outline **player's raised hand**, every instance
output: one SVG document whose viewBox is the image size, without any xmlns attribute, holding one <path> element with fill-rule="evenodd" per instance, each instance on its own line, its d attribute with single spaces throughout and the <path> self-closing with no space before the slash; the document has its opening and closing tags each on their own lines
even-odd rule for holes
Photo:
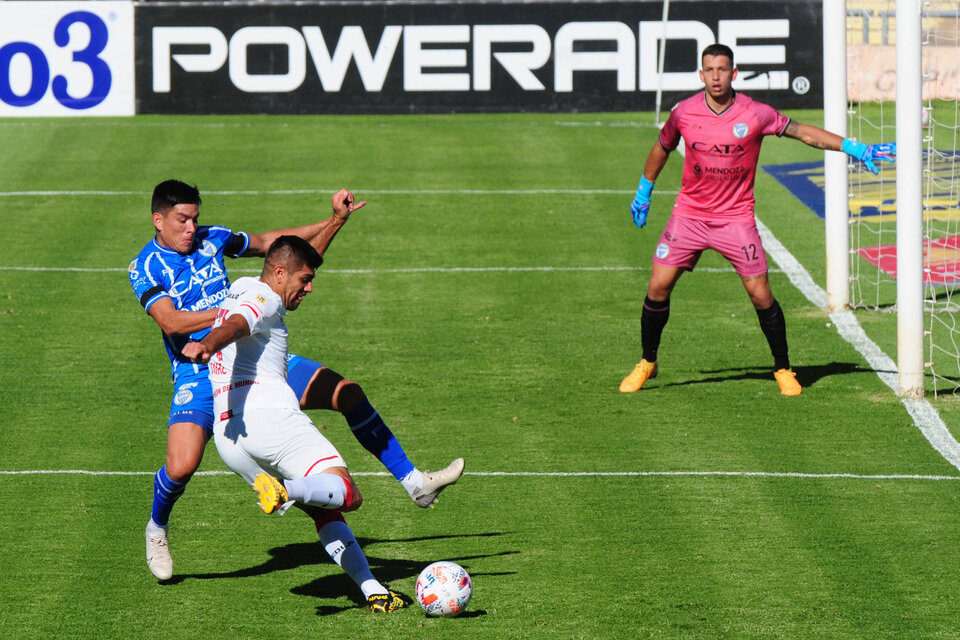
<svg viewBox="0 0 960 640">
<path fill-rule="evenodd" d="M 654 183 L 647 180 L 645 176 L 641 176 L 640 182 L 638 188 L 635 198 L 631 205 L 631 211 L 634 223 L 641 229 L 646 223 Z"/>
<path fill-rule="evenodd" d="M 879 173 L 879 169 L 874 162 L 881 160 L 887 162 L 894 162 L 896 154 L 896 143 L 885 143 L 873 145 L 866 145 L 858 141 L 848 139 L 844 139 L 842 143 L 842 150 L 849 155 L 859 160 L 861 164 L 875 175 Z"/>
<path fill-rule="evenodd" d="M 344 221 L 355 211 L 366 205 L 366 201 L 356 202 L 353 194 L 345 188 L 341 188 L 337 193 L 333 195 L 332 200 L 333 211 L 335 216 Z"/>
</svg>

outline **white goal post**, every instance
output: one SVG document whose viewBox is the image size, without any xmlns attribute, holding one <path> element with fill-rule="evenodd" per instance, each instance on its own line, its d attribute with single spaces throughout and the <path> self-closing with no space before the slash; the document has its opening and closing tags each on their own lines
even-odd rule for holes
<svg viewBox="0 0 960 640">
<path fill-rule="evenodd" d="M 896 0 L 896 118 L 897 174 L 896 178 L 897 210 L 896 242 L 897 250 L 897 294 L 898 350 L 897 357 L 900 395 L 908 397 L 922 397 L 924 393 L 923 260 L 923 198 L 921 183 L 923 165 L 922 142 L 922 125 L 921 0 Z"/>
<path fill-rule="evenodd" d="M 896 132 L 897 152 L 896 175 L 896 271 L 898 344 L 897 359 L 900 395 L 908 397 L 922 397 L 924 392 L 923 201 L 921 182 L 923 167 L 922 143 L 921 0 L 896 0 Z M 843 309 L 850 305 L 850 230 L 848 160 L 842 154 L 828 153 L 825 159 L 825 195 L 827 290 L 828 312 Z M 843 0 L 823 0 L 824 78 L 824 128 L 847 137 L 847 81 L 846 72 L 847 50 L 847 3 Z M 841 65 L 826 61 L 844 61 Z M 880 140 L 863 140 L 868 144 Z"/>
</svg>

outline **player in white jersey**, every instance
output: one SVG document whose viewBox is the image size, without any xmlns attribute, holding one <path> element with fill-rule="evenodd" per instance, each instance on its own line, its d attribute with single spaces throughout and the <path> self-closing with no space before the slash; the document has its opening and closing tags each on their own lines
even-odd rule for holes
<svg viewBox="0 0 960 640">
<path fill-rule="evenodd" d="M 331 558 L 357 583 L 373 612 L 392 612 L 407 606 L 408 600 L 374 579 L 365 556 L 340 512 L 356 510 L 363 499 L 339 452 L 313 425 L 287 381 L 288 342 L 284 314 L 298 308 L 305 295 L 312 291 L 312 280 L 323 259 L 307 241 L 295 236 L 281 236 L 269 247 L 260 278 L 241 278 L 234 282 L 219 309 L 213 330 L 199 342 L 186 343 L 181 352 L 184 357 L 208 366 L 214 401 L 214 438 L 217 449 L 226 464 L 256 490 L 264 513 L 282 512 L 292 503 L 313 517 L 319 537 Z"/>
<path fill-rule="evenodd" d="M 207 367 L 185 360 L 179 351 L 186 342 L 201 340 L 208 332 L 229 286 L 225 258 L 262 257 L 276 238 L 282 235 L 296 235 L 310 242 L 321 256 L 352 213 L 367 203 L 355 201 L 352 193 L 343 188 L 332 197 L 333 216 L 313 224 L 255 234 L 199 224 L 201 198 L 198 189 L 178 180 L 166 180 L 154 188 L 151 206 L 155 235 L 128 266 L 129 280 L 138 301 L 161 330 L 171 369 L 174 390 L 170 410 L 165 463 L 155 474 L 151 515 L 145 530 L 147 568 L 161 581 L 173 576 L 173 561 L 169 547 L 168 531 L 171 512 L 201 462 L 207 441 L 212 435 L 214 415 Z M 433 506 L 441 490 L 458 480 L 464 470 L 462 457 L 436 473 L 416 468 L 361 386 L 320 363 L 298 355 L 289 354 L 287 382 L 305 410 L 320 409 L 341 412 L 355 439 L 379 460 L 421 508 Z"/>
</svg>

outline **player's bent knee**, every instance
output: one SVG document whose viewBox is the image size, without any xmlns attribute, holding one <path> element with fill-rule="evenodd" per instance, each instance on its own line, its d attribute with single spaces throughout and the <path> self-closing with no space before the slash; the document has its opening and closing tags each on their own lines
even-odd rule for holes
<svg viewBox="0 0 960 640">
<path fill-rule="evenodd" d="M 334 391 L 332 401 L 332 405 L 335 410 L 343 414 L 351 412 L 364 398 L 364 392 L 358 383 L 343 378 L 337 385 Z"/>
<path fill-rule="evenodd" d="M 362 505 L 363 497 L 358 487 L 350 480 L 344 479 L 345 484 L 347 489 L 343 505 L 344 506 L 337 510 L 344 512 L 355 511 Z"/>
<path fill-rule="evenodd" d="M 181 483 L 188 482 L 199 466 L 199 461 L 193 462 L 185 460 L 168 457 L 166 464 L 167 476 L 175 482 Z"/>
<path fill-rule="evenodd" d="M 202 460 L 206 443 L 211 434 L 195 423 L 175 423 L 168 428 L 168 435 L 166 459 L 167 475 L 176 482 L 187 482 L 198 468 Z"/>
<path fill-rule="evenodd" d="M 191 451 L 169 452 L 166 459 L 166 469 L 168 477 L 175 482 L 187 482 L 197 470 L 202 460 L 203 451 L 202 448 L 199 452 Z"/>
</svg>

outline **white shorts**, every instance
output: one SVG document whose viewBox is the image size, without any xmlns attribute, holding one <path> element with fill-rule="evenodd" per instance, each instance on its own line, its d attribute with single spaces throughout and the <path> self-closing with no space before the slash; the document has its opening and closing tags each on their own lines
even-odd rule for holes
<svg viewBox="0 0 960 640">
<path fill-rule="evenodd" d="M 225 421 L 217 421 L 214 426 L 214 437 L 216 448 L 225 463 L 252 486 L 257 473 L 265 473 L 284 479 L 300 478 L 333 467 L 347 467 L 345 462 L 335 447 L 320 433 L 306 414 L 299 410 L 270 408 L 272 409 L 250 409 Z"/>
</svg>

